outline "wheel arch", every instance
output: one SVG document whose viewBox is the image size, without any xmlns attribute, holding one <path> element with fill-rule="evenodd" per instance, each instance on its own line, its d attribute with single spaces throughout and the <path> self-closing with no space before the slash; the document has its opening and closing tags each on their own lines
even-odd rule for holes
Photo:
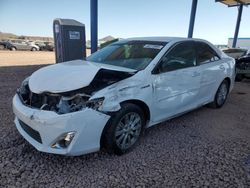
<svg viewBox="0 0 250 188">
<path fill-rule="evenodd" d="M 228 83 L 228 89 L 230 92 L 231 83 L 231 79 L 229 77 L 225 77 L 219 84 L 217 87 L 217 88 L 213 96 L 214 96 L 213 99 L 213 101 L 216 96 L 216 94 L 219 88 L 222 83 L 222 82 L 226 80 Z"/>
<path fill-rule="evenodd" d="M 147 104 L 144 102 L 140 100 L 136 99 L 131 99 L 133 100 L 126 100 L 121 102 L 120 104 L 121 106 L 126 103 L 130 103 L 136 105 L 141 108 L 144 114 L 146 122 L 150 120 L 150 110 Z M 106 136 L 104 136 L 106 132 L 107 128 L 109 124 L 109 121 L 108 121 L 103 129 L 100 140 L 100 148 L 103 148 L 105 140 L 104 137 Z M 116 112 L 112 112 L 110 113 L 111 117 L 113 113 L 114 113 Z"/>
<path fill-rule="evenodd" d="M 129 103 L 134 104 L 141 108 L 144 114 L 146 121 L 149 121 L 150 119 L 150 110 L 148 106 L 145 102 L 144 102 L 140 100 L 134 99 L 132 100 L 128 100 L 121 102 L 121 105 L 125 103 Z"/>
<path fill-rule="evenodd" d="M 230 91 L 231 83 L 231 79 L 229 77 L 225 77 L 227 78 L 223 79 L 227 81 L 229 85 L 228 84 L 229 87 L 228 88 Z"/>
</svg>

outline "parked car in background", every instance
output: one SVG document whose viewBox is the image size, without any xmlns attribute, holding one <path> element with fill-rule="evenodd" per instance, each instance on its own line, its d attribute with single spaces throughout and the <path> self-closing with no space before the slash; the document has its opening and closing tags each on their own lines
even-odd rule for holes
<svg viewBox="0 0 250 188">
<path fill-rule="evenodd" d="M 54 43 L 52 42 L 44 42 L 45 46 L 44 49 L 48 51 L 54 51 Z"/>
<path fill-rule="evenodd" d="M 1 50 L 6 49 L 7 49 L 8 43 L 7 41 L 0 41 L 0 48 Z"/>
<path fill-rule="evenodd" d="M 36 45 L 39 46 L 40 50 L 43 51 L 54 51 L 54 43 L 50 42 L 47 42 L 42 41 L 38 42 L 35 42 Z"/>
<path fill-rule="evenodd" d="M 236 81 L 241 81 L 245 78 L 246 78 L 250 79 L 250 50 L 248 50 L 245 54 L 237 59 L 236 60 L 236 73 L 237 73 L 236 77 Z"/>
<path fill-rule="evenodd" d="M 230 48 L 226 49 L 221 50 L 229 56 L 235 59 L 239 58 L 240 57 L 246 53 L 247 51 L 247 49 L 239 48 Z"/>
<path fill-rule="evenodd" d="M 121 40 L 105 47 L 89 56 L 86 60 L 76 60 L 48 66 L 40 69 L 24 80 L 13 99 L 13 108 L 16 126 L 21 135 L 39 151 L 65 155 L 79 155 L 97 151 L 103 146 L 117 154 L 122 154 L 133 148 L 138 141 L 144 129 L 207 104 L 215 108 L 222 107 L 234 85 L 235 75 L 235 60 L 229 57 L 205 40 L 195 39 L 160 37 L 146 37 Z"/>
<path fill-rule="evenodd" d="M 39 46 L 38 46 L 31 42 L 26 42 L 22 40 L 9 40 L 8 43 L 7 48 L 13 51 L 18 50 L 24 50 L 37 51 L 39 50 Z"/>
<path fill-rule="evenodd" d="M 35 41 L 34 44 L 38 46 L 40 51 L 44 51 L 44 47 L 46 46 L 44 42 L 42 41 Z"/>
</svg>

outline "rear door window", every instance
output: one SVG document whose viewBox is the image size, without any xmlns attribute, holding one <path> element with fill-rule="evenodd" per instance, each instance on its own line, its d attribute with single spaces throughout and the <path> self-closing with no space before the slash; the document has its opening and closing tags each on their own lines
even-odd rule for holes
<svg viewBox="0 0 250 188">
<path fill-rule="evenodd" d="M 218 61 L 220 58 L 216 52 L 207 44 L 202 42 L 196 42 L 197 56 L 197 64 L 200 65 L 216 61 Z"/>
</svg>

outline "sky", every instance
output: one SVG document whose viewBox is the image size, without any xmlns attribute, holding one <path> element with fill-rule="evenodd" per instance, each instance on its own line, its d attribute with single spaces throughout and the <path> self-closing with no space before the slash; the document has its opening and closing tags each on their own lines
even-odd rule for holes
<svg viewBox="0 0 250 188">
<path fill-rule="evenodd" d="M 98 5 L 98 39 L 110 35 L 121 38 L 152 36 L 168 36 L 187 37 L 189 22 L 192 0 L 176 0 L 174 1 L 166 0 L 99 0 Z M 90 0 L 0 0 L 0 31 L 12 33 L 19 35 L 46 36 L 53 36 L 52 22 L 56 18 L 68 18 L 77 20 L 85 24 L 86 30 L 86 38 L 90 40 Z M 228 38 L 233 37 L 237 18 L 237 7 L 228 8 L 225 4 L 215 3 L 215 0 L 198 0 L 197 10 L 193 37 L 205 39 L 215 44 L 227 44 Z M 244 6 L 239 37 L 250 37 L 250 8 Z"/>
</svg>

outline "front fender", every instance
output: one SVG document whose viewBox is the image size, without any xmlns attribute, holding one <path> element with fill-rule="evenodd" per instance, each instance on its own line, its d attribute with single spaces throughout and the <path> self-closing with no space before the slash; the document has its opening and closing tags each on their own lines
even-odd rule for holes
<svg viewBox="0 0 250 188">
<path fill-rule="evenodd" d="M 121 108 L 120 104 L 125 101 L 132 100 L 138 100 L 142 101 L 148 105 L 149 106 L 152 101 L 152 88 L 150 84 L 148 84 L 145 86 L 140 83 L 136 84 L 130 85 L 128 85 L 121 87 L 117 87 L 110 89 L 105 89 L 105 91 L 98 92 L 98 93 L 93 96 L 94 98 L 103 97 L 105 98 L 102 105 L 99 109 L 101 111 L 108 112 L 112 112 L 120 110 Z"/>
</svg>

